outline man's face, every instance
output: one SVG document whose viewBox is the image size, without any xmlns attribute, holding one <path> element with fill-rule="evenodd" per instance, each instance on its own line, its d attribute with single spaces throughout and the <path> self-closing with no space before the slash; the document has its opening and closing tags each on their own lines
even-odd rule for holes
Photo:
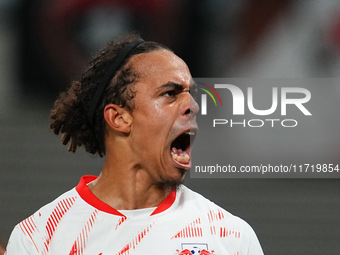
<svg viewBox="0 0 340 255">
<path fill-rule="evenodd" d="M 140 169 L 144 169 L 151 178 L 152 181 L 159 182 L 167 182 L 178 183 L 182 181 L 185 173 L 191 166 L 191 144 L 198 130 L 195 116 L 198 112 L 199 108 L 196 102 L 190 94 L 190 90 L 196 89 L 188 68 L 184 61 L 169 51 L 165 50 L 159 50 L 149 53 L 136 55 L 131 60 L 132 67 L 136 70 L 139 75 L 138 81 L 133 88 L 136 92 L 134 99 L 134 109 L 132 113 L 133 119 L 130 136 L 131 140 L 131 147 L 139 164 Z"/>
</svg>

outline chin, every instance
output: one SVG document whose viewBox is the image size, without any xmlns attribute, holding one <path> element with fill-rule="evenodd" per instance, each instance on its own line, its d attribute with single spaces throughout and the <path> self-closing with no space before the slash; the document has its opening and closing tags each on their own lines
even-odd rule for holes
<svg viewBox="0 0 340 255">
<path fill-rule="evenodd" d="M 176 176 L 170 177 L 162 177 L 161 180 L 160 186 L 173 189 L 177 189 L 179 185 L 183 183 L 185 176 L 186 171 L 187 173 L 187 169 L 178 168 L 178 173 Z"/>
</svg>

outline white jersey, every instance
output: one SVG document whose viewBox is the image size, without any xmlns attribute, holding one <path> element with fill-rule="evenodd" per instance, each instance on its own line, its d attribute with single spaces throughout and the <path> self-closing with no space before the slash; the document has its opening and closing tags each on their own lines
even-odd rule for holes
<svg viewBox="0 0 340 255">
<path fill-rule="evenodd" d="M 176 191 L 172 191 L 166 199 L 156 208 L 118 211 L 98 199 L 92 194 L 87 185 L 97 177 L 93 176 L 83 176 L 76 188 L 65 193 L 55 200 L 42 208 L 30 217 L 18 224 L 12 232 L 5 254 L 10 255 L 38 254 L 43 255 L 131 255 L 136 254 L 143 255 L 162 254 L 175 255 L 179 254 L 184 255 L 204 255 L 208 254 L 225 255 L 254 255 L 263 254 L 261 247 L 253 230 L 246 222 L 228 212 L 196 193 L 181 185 Z"/>
</svg>

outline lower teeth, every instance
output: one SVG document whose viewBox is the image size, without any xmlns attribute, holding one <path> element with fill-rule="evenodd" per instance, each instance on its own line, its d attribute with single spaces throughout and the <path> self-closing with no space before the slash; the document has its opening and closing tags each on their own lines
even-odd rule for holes
<svg viewBox="0 0 340 255">
<path fill-rule="evenodd" d="M 171 152 L 172 158 L 178 162 L 181 163 L 189 163 L 190 161 L 190 156 L 185 152 L 180 153 L 180 155 L 177 154 L 173 152 Z"/>
</svg>

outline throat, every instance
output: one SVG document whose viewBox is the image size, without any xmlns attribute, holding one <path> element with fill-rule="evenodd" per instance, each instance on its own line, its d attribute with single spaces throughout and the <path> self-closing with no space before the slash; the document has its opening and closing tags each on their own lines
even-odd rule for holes
<svg viewBox="0 0 340 255">
<path fill-rule="evenodd" d="M 157 207 L 169 194 L 171 190 L 169 186 L 173 187 L 175 185 L 172 183 L 168 183 L 166 185 L 162 179 L 162 184 L 154 184 L 148 187 L 144 186 L 143 187 L 139 184 L 135 185 L 131 185 L 126 182 L 122 181 L 118 183 L 114 181 L 110 181 L 110 178 L 105 178 L 102 173 L 96 180 L 88 184 L 88 187 L 93 195 L 101 201 L 118 211 L 123 210 L 135 210 L 147 208 Z"/>
</svg>

